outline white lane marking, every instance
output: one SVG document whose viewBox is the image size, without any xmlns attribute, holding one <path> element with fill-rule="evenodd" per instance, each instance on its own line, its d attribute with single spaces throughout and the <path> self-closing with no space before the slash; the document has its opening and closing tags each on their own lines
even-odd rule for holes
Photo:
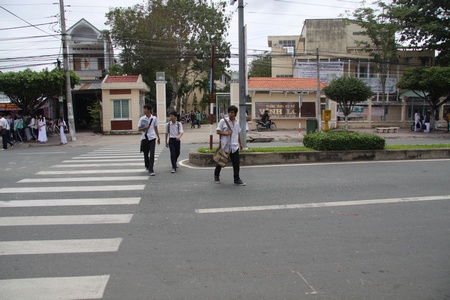
<svg viewBox="0 0 450 300">
<path fill-rule="evenodd" d="M 137 169 L 123 169 L 119 170 L 115 169 L 108 170 L 104 169 L 100 170 L 86 170 L 66 171 L 42 171 L 35 173 L 38 175 L 65 175 L 72 174 L 70 175 L 83 174 L 94 174 L 103 173 L 101 174 L 112 173 L 116 174 L 119 173 L 140 173 L 145 172 L 149 172 L 145 170 L 144 169 L 143 165 L 142 168 Z"/>
<path fill-rule="evenodd" d="M 111 186 L 72 186 L 60 187 L 56 186 L 48 187 L 36 187 L 8 188 L 4 188 L 0 189 L 0 194 L 5 193 L 44 193 L 67 192 L 77 192 L 100 191 L 120 191 L 139 190 L 143 190 L 145 187 L 145 185 L 115 185 Z"/>
<path fill-rule="evenodd" d="M 42 254 L 81 253 L 104 252 L 113 252 L 117 251 L 122 240 L 122 238 L 112 238 L 108 239 L 88 239 L 66 240 L 49 240 L 27 241 L 8 241 L 0 242 L 0 255 L 19 255 Z"/>
<path fill-rule="evenodd" d="M 77 157 L 73 157 L 72 160 L 76 160 L 93 159 L 105 159 L 119 158 L 117 159 L 123 158 L 121 159 L 128 158 L 138 158 L 143 159 L 143 156 L 141 155 L 122 155 L 118 156 L 110 155 L 97 156 L 87 155 L 82 155 L 84 156 Z"/>
<path fill-rule="evenodd" d="M 49 152 L 39 153 L 27 152 L 25 153 L 17 153 L 20 155 L 42 155 L 57 154 L 64 154 L 68 152 Z"/>
<path fill-rule="evenodd" d="M 317 292 L 314 288 L 302 275 L 302 274 L 296 271 L 291 271 L 294 273 L 298 274 L 302 279 L 309 287 L 311 290 L 311 292 L 304 293 L 307 295 L 313 295 L 317 294 Z"/>
<path fill-rule="evenodd" d="M 109 169 L 85 170 L 63 171 L 41 171 L 35 174 L 40 175 L 66 175 L 70 174 L 72 175 L 79 174 L 83 174 L 114 173 L 136 173 L 145 172 L 147 173 L 149 171 L 144 170 L 142 164 L 141 168 L 129 169 Z"/>
<path fill-rule="evenodd" d="M 94 162 L 128 162 L 137 161 L 141 161 L 144 159 L 142 158 L 131 158 L 113 159 L 106 158 L 104 159 L 86 159 L 80 160 L 81 163 Z M 61 162 L 63 163 L 74 163 L 79 161 L 75 160 L 71 159 L 73 160 L 65 160 Z"/>
<path fill-rule="evenodd" d="M 44 200 L 22 200 L 0 201 L 0 208 L 25 207 L 42 207 L 49 206 L 47 207 L 58 206 L 81 206 L 114 205 L 130 205 L 139 204 L 141 197 L 131 197 L 129 198 L 94 198 L 72 199 L 58 199 L 52 200 L 48 199 Z"/>
<path fill-rule="evenodd" d="M 391 160 L 369 161 L 359 161 L 337 162 L 328 162 L 306 163 L 284 164 L 255 165 L 247 166 L 240 166 L 241 169 L 252 168 L 262 168 L 285 167 L 311 166 L 335 165 L 358 164 L 366 164 L 389 163 L 399 163 L 432 162 L 450 161 L 450 159 L 424 159 L 420 160 Z M 214 169 L 215 166 L 210 167 L 194 166 L 189 163 L 189 159 L 179 161 L 179 165 L 192 169 Z"/>
<path fill-rule="evenodd" d="M 83 164 L 81 163 L 77 164 L 73 164 L 55 165 L 51 166 L 51 168 L 67 168 L 90 167 L 90 168 L 94 167 L 98 167 L 117 166 L 121 167 L 128 166 L 126 167 L 133 166 L 139 166 L 143 167 L 143 162 L 139 163 L 114 163 L 94 164 Z"/>
<path fill-rule="evenodd" d="M 99 299 L 103 298 L 105 289 L 111 275 L 101 275 L 99 276 L 56 277 L 31 278 L 17 279 L 12 279 L 0 280 L 0 294 L 3 299 L 26 300 L 32 299 L 37 300 L 49 300 L 90 299 Z"/>
<path fill-rule="evenodd" d="M 75 178 L 73 177 L 69 178 L 65 177 L 49 178 L 35 178 L 23 179 L 17 182 L 20 183 L 33 183 L 54 182 L 81 182 L 90 181 L 94 182 L 101 181 L 118 181 L 133 180 L 131 181 L 140 180 L 148 180 L 148 176 L 123 176 L 107 177 L 103 177 L 99 176 L 101 177 L 83 177 Z"/>
<path fill-rule="evenodd" d="M 106 214 L 104 215 L 70 215 L 48 216 L 37 216 L 15 217 L 0 217 L 0 226 L 23 226 L 46 225 L 69 225 L 92 224 L 116 224 L 129 223 L 133 215 L 131 214 Z"/>
<path fill-rule="evenodd" d="M 297 209 L 316 208 L 327 207 L 350 206 L 360 205 L 379 204 L 386 204 L 397 203 L 410 202 L 429 201 L 450 200 L 450 195 L 446 195 L 442 196 L 434 196 L 416 197 L 394 198 L 381 199 L 365 200 L 345 201 L 313 203 L 279 205 L 259 206 L 237 207 L 220 208 L 198 209 L 195 210 L 196 213 L 217 213 L 236 212 L 259 211 L 273 210 L 290 209 Z"/>
</svg>

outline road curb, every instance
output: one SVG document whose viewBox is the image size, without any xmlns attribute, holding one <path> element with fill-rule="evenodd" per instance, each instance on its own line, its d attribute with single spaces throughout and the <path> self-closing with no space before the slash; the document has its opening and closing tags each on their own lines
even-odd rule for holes
<svg viewBox="0 0 450 300">
<path fill-rule="evenodd" d="M 418 159 L 446 159 L 450 158 L 450 148 L 444 148 L 440 149 L 429 149 L 407 150 L 367 150 L 345 151 L 308 151 L 267 153 L 263 152 L 240 153 L 240 161 L 242 166 L 257 165 L 286 164 L 299 164 L 304 163 L 327 162 L 365 161 L 405 160 Z M 201 153 L 197 151 L 192 151 L 189 155 L 189 163 L 196 166 L 207 167 L 211 167 L 216 165 L 212 158 L 213 153 Z"/>
</svg>

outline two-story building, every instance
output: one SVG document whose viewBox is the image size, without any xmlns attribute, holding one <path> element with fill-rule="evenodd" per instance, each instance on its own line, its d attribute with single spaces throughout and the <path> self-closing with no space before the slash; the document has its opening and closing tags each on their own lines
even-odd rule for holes
<svg viewBox="0 0 450 300">
<path fill-rule="evenodd" d="M 101 87 L 101 83 L 106 74 L 106 72 L 115 62 L 113 48 L 108 35 L 103 31 L 101 31 L 83 18 L 76 23 L 67 30 L 69 62 L 69 69 L 74 71 L 80 78 L 80 84 L 73 89 L 73 103 L 75 123 L 77 129 L 83 129 L 90 128 L 90 117 L 87 108 L 92 105 L 95 101 L 101 100 L 102 94 Z"/>
<path fill-rule="evenodd" d="M 353 120 L 377 122 L 393 122 L 410 120 L 416 107 L 424 112 L 427 108 L 424 99 L 404 96 L 409 94 L 405 91 L 401 91 L 396 88 L 396 84 L 405 69 L 418 66 L 431 66 L 434 62 L 434 51 L 399 48 L 397 61 L 391 62 L 386 73 L 385 103 L 382 102 L 380 75 L 374 62 L 369 53 L 360 46 L 359 42 L 370 42 L 369 38 L 363 34 L 364 29 L 343 19 L 307 19 L 299 36 L 268 36 L 268 45 L 272 50 L 272 77 L 281 79 L 286 78 L 317 78 L 317 68 L 319 67 L 320 81 L 326 84 L 334 78 L 342 76 L 354 76 L 363 80 L 371 87 L 374 95 L 373 101 L 362 102 L 357 108 L 358 113 L 353 114 Z M 372 106 L 370 118 L 367 114 L 368 105 Z M 406 103 L 407 107 L 402 115 L 402 106 Z M 323 98 L 321 105 L 325 104 Z M 383 112 L 383 104 L 385 108 Z"/>
</svg>

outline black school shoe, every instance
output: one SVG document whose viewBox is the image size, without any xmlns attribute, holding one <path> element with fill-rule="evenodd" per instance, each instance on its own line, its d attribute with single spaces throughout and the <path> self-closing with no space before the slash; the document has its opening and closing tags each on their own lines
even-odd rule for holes
<svg viewBox="0 0 450 300">
<path fill-rule="evenodd" d="M 244 186 L 247 184 L 245 183 L 240 179 L 236 181 L 234 181 L 235 186 L 236 185 Z"/>
</svg>

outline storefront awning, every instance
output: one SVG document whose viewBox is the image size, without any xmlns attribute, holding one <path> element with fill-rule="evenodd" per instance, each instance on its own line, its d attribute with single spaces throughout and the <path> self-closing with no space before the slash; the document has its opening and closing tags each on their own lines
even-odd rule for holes
<svg viewBox="0 0 450 300">
<path fill-rule="evenodd" d="M 427 97 L 428 95 L 428 93 L 421 92 L 421 91 L 408 90 L 401 93 L 400 92 L 399 98 L 406 97 L 410 99 L 412 98 L 419 99 L 423 99 Z"/>
</svg>

